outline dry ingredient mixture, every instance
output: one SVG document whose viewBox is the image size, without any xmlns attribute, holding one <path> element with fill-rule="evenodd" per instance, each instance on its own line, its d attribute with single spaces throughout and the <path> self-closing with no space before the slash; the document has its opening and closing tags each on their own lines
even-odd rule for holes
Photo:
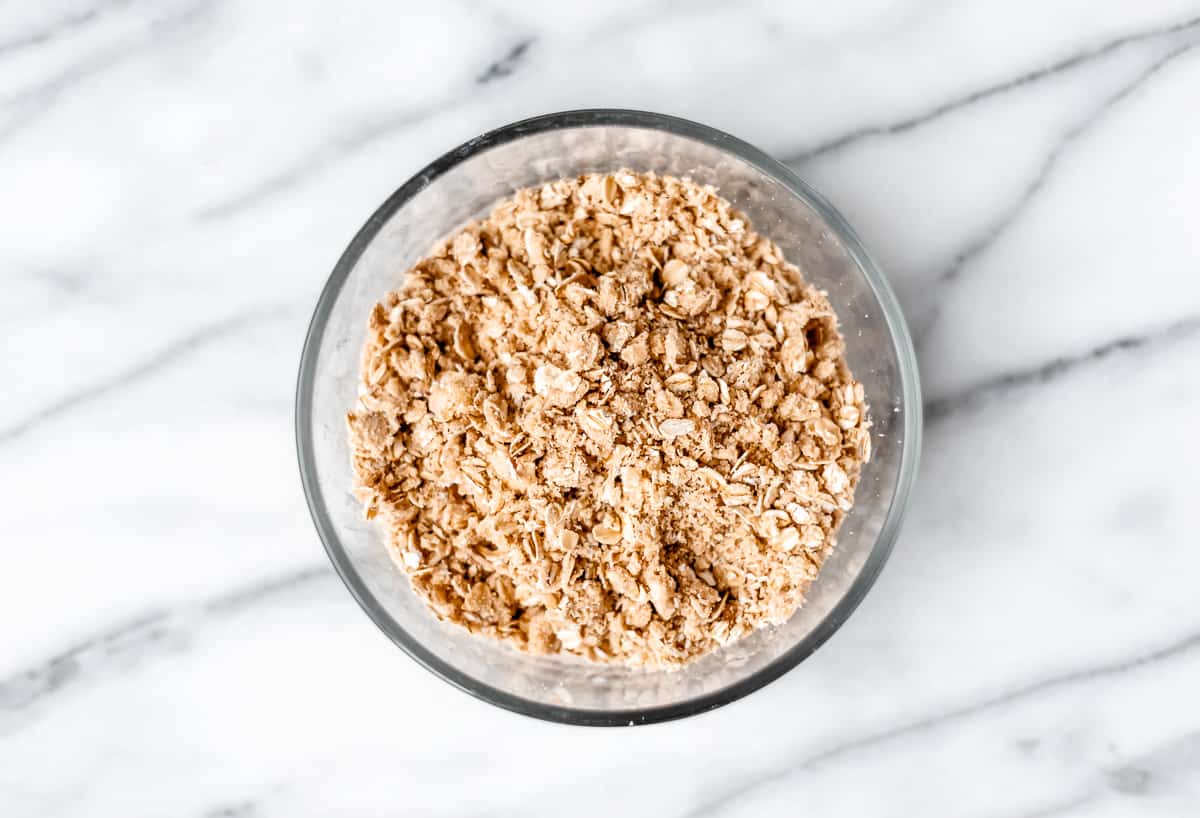
<svg viewBox="0 0 1200 818">
<path fill-rule="evenodd" d="M 592 660 L 673 668 L 794 612 L 833 546 L 870 445 L 863 388 L 849 373 L 832 305 L 713 188 L 677 178 L 622 172 L 567 179 L 519 192 L 436 248 L 371 312 L 358 407 L 348 418 L 358 488 L 370 517 L 382 519 L 396 561 L 437 616 L 531 652 L 575 654 Z"/>
</svg>

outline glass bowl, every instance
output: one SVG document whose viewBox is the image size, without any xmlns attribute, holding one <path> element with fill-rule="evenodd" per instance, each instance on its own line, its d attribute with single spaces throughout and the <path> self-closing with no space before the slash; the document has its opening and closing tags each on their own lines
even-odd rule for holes
<svg viewBox="0 0 1200 818">
<path fill-rule="evenodd" d="M 801 662 L 836 631 L 865 596 L 893 547 L 916 472 L 921 432 L 921 405 L 914 352 L 903 318 L 891 289 L 845 220 L 821 197 L 783 165 L 747 143 L 703 125 L 657 114 L 622 110 L 584 110 L 547 115 L 511 124 L 473 139 L 433 162 L 400 187 L 366 222 L 339 260 L 319 298 L 304 346 L 296 396 L 296 434 L 303 485 L 315 526 L 338 573 L 365 612 L 407 654 L 446 681 L 492 704 L 542 719 L 585 725 L 623 725 L 663 721 L 713 709 L 761 688 Z M 377 525 L 367 521 L 354 495 L 344 416 L 355 404 L 360 356 L 371 308 L 433 244 L 517 189 L 562 177 L 624 168 L 682 176 L 714 185 L 817 286 L 827 292 L 839 316 L 851 369 L 864 384 L 872 420 L 873 452 L 834 550 L 804 604 L 787 623 L 762 629 L 677 671 L 646 671 L 563 658 L 531 656 L 435 619 L 392 563 Z"/>
</svg>

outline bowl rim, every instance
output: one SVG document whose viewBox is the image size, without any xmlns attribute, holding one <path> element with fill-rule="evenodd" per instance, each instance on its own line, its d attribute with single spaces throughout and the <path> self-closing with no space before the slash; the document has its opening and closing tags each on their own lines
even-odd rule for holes
<svg viewBox="0 0 1200 818">
<path fill-rule="evenodd" d="M 709 126 L 672 116 L 630 109 L 580 109 L 547 114 L 516 121 L 473 138 L 431 162 L 392 193 L 359 230 L 337 262 L 320 295 L 307 330 L 299 367 L 294 407 L 298 465 L 307 504 L 322 544 L 338 575 L 365 613 L 396 645 L 427 670 L 471 696 L 513 712 L 552 722 L 589 726 L 616 726 L 658 723 L 710 711 L 741 698 L 773 682 L 807 658 L 833 635 L 856 609 L 874 583 L 893 548 L 907 507 L 918 467 L 922 432 L 922 407 L 916 357 L 909 331 L 895 294 L 849 224 L 828 201 L 781 162 L 743 140 Z M 365 586 L 342 545 L 327 510 L 315 466 L 311 404 L 317 362 L 325 327 L 346 279 L 367 247 L 393 214 L 443 174 L 465 160 L 503 144 L 553 130 L 608 126 L 658 130 L 704 143 L 731 154 L 781 183 L 812 207 L 838 237 L 867 280 L 880 307 L 899 361 L 902 390 L 903 434 L 898 480 L 881 529 L 860 571 L 844 595 L 809 635 L 751 676 L 713 692 L 673 704 L 644 708 L 599 710 L 547 704 L 508 693 L 472 677 L 439 658 L 395 622 Z"/>
</svg>

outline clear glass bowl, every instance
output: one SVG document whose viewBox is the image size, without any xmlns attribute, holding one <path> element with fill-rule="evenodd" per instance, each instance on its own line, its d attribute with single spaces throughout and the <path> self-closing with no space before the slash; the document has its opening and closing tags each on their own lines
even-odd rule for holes
<svg viewBox="0 0 1200 818">
<path fill-rule="evenodd" d="M 313 519 L 337 572 L 368 615 L 403 651 L 447 682 L 496 705 L 541 719 L 588 725 L 638 724 L 667 720 L 713 709 L 758 689 L 800 663 L 837 630 L 864 597 L 893 547 L 914 478 L 920 445 L 921 405 L 914 353 L 902 315 L 889 286 L 841 215 L 786 167 L 745 142 L 697 123 L 650 113 L 618 110 L 591 110 L 553 114 L 515 123 L 478 137 L 439 158 L 398 189 L 366 222 L 340 259 L 320 297 L 303 349 L 296 400 L 297 441 L 303 484 Z M 873 450 L 835 551 L 824 566 L 804 606 L 785 624 L 760 630 L 678 671 L 645 671 L 528 655 L 436 620 L 389 559 L 378 526 L 367 521 L 351 491 L 352 477 L 344 417 L 355 403 L 360 355 L 370 309 L 433 244 L 517 189 L 568 176 L 623 168 L 683 176 L 714 185 L 748 217 L 755 228 L 775 240 L 812 283 L 827 291 L 838 312 L 852 370 L 864 384 L 873 423 Z"/>
</svg>

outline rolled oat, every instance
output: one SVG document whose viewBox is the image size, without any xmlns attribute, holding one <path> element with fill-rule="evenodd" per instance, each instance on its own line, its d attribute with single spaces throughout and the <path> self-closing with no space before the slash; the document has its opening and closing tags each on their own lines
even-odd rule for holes
<svg viewBox="0 0 1200 818">
<path fill-rule="evenodd" d="M 519 192 L 433 250 L 370 314 L 359 404 L 348 417 L 358 488 L 369 516 L 381 519 L 397 564 L 437 616 L 535 653 L 568 653 L 599 661 L 677 667 L 766 623 L 783 622 L 794 612 L 833 546 L 870 445 L 863 387 L 850 376 L 831 304 L 713 189 L 677 178 L 622 172 L 563 180 Z"/>
</svg>

